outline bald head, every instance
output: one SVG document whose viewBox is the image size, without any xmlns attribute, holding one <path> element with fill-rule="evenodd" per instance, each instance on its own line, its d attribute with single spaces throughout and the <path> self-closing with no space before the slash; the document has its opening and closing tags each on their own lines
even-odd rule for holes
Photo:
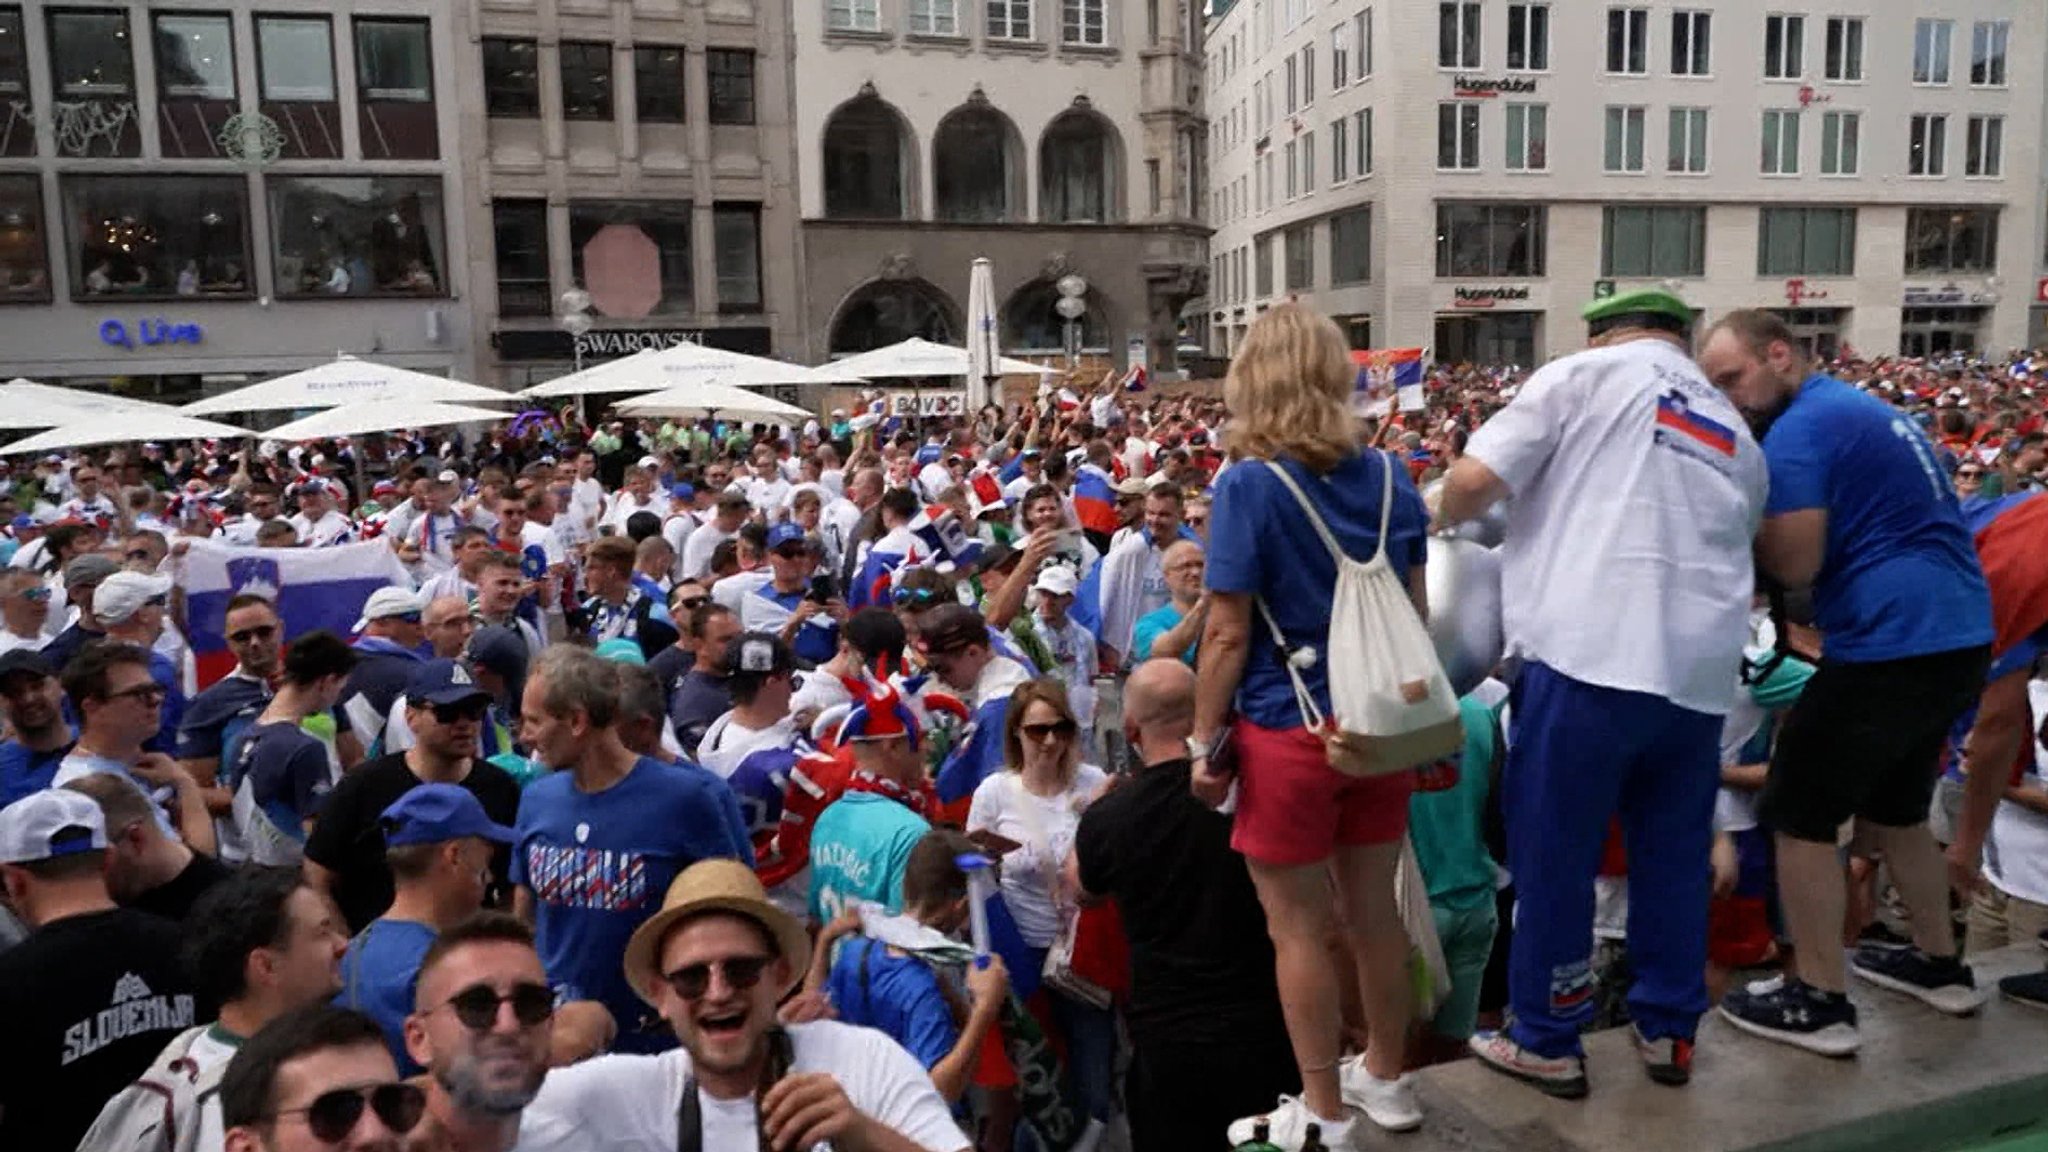
<svg viewBox="0 0 2048 1152">
<path fill-rule="evenodd" d="M 1179 659 L 1163 658 L 1144 661 L 1130 675 L 1122 692 L 1123 724 L 1126 738 L 1137 747 L 1147 765 L 1185 756 L 1185 739 L 1192 734 L 1195 673 Z"/>
<path fill-rule="evenodd" d="M 848 498 L 864 509 L 880 498 L 885 488 L 885 476 L 880 469 L 870 467 L 857 470 L 848 486 Z"/>
</svg>

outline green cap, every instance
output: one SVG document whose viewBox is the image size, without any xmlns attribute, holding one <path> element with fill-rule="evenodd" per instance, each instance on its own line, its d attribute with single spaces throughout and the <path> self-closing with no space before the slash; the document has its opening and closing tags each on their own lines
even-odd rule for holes
<svg viewBox="0 0 2048 1152">
<path fill-rule="evenodd" d="M 1663 316 L 1688 324 L 1693 320 L 1694 312 L 1682 299 L 1667 290 L 1659 288 L 1645 288 L 1620 293 L 1592 301 L 1582 309 L 1581 315 L 1584 320 L 1594 324 L 1620 316 L 1642 314 Z"/>
</svg>

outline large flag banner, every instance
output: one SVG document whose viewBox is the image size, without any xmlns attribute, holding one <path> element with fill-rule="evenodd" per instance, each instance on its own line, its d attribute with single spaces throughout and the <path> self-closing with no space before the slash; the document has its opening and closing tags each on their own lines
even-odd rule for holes
<svg viewBox="0 0 2048 1152">
<path fill-rule="evenodd" d="M 406 572 L 387 541 L 379 540 L 317 548 L 247 548 L 196 539 L 180 562 L 178 583 L 185 593 L 188 637 L 202 687 L 231 672 L 236 662 L 225 638 L 226 604 L 236 595 L 252 592 L 274 601 L 284 624 L 286 640 L 321 628 L 347 638 L 371 593 L 386 586 L 409 584 Z"/>
<path fill-rule="evenodd" d="M 1114 480 L 1098 466 L 1084 463 L 1076 471 L 1073 492 L 1073 505 L 1076 517 L 1084 529 L 1105 534 L 1113 534 L 1119 526 Z"/>
<path fill-rule="evenodd" d="M 1375 417 L 1386 415 L 1397 403 L 1401 411 L 1419 411 L 1426 407 L 1423 384 L 1423 372 L 1426 349 L 1419 347 L 1408 348 L 1352 350 L 1351 356 L 1357 371 L 1353 400 L 1354 411 L 1360 416 Z"/>
</svg>

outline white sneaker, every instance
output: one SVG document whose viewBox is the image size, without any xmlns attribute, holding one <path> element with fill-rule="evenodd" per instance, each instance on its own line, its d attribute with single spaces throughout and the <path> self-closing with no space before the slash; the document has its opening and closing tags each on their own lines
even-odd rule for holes
<svg viewBox="0 0 2048 1152">
<path fill-rule="evenodd" d="M 1405 1132 L 1414 1130 L 1422 1124 L 1423 1114 L 1410 1076 L 1404 1075 L 1394 1080 L 1385 1080 L 1369 1073 L 1362 1054 L 1339 1064 L 1341 1097 L 1346 1104 L 1359 1110 L 1376 1125 L 1390 1132 Z"/>
<path fill-rule="evenodd" d="M 1299 1097 L 1282 1095 L 1275 1109 L 1266 1114 L 1238 1119 L 1227 1128 L 1227 1140 L 1233 1147 L 1252 1141 L 1258 1124 L 1263 1121 L 1268 1125 L 1267 1142 L 1287 1152 L 1299 1152 L 1306 1142 L 1310 1124 L 1319 1126 L 1319 1140 L 1334 1152 L 1347 1152 L 1350 1148 L 1352 1121 L 1348 1115 L 1341 1120 L 1333 1121 L 1316 1116 Z"/>
</svg>

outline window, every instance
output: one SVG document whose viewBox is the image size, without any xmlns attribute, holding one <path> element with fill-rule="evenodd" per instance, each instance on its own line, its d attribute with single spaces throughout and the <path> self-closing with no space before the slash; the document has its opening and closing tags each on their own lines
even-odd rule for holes
<svg viewBox="0 0 2048 1152">
<path fill-rule="evenodd" d="M 354 20 L 359 94 L 364 101 L 411 103 L 426 103 L 433 99 L 429 26 L 426 20 L 360 19 Z"/>
<path fill-rule="evenodd" d="M 324 17 L 259 16 L 256 20 L 261 98 L 266 101 L 285 103 L 328 103 L 336 100 L 330 21 Z"/>
<path fill-rule="evenodd" d="M 755 55 L 751 50 L 714 48 L 705 51 L 708 79 L 709 120 L 713 124 L 750 125 L 755 123 Z"/>
<path fill-rule="evenodd" d="M 574 121 L 607 121 L 613 119 L 612 72 L 612 46 L 607 42 L 562 41 L 559 46 L 559 61 L 564 118 Z"/>
<path fill-rule="evenodd" d="M 446 241 L 440 181 L 436 178 L 357 177 L 272 179 L 268 181 L 276 291 L 279 296 L 444 296 L 448 294 Z"/>
<path fill-rule="evenodd" d="M 1608 8 L 1607 15 L 1606 71 L 1611 74 L 1647 75 L 1649 11 L 1642 8 Z"/>
<path fill-rule="evenodd" d="M 1830 111 L 1822 114 L 1821 174 L 1827 176 L 1854 176 L 1860 172 L 1860 113 Z"/>
<path fill-rule="evenodd" d="M 52 298 L 44 229 L 40 178 L 32 174 L 0 176 L 0 302 L 42 302 Z M 19 27 L 17 23 L 12 29 L 0 34 L 19 36 Z"/>
<path fill-rule="evenodd" d="M 828 0 L 828 30 L 842 31 L 873 32 L 879 31 L 879 0 Z"/>
<path fill-rule="evenodd" d="M 1352 209 L 1329 217 L 1329 258 L 1330 280 L 1333 287 L 1367 282 L 1370 277 L 1371 217 L 1369 206 Z"/>
<path fill-rule="evenodd" d="M 1372 73 L 1372 48 L 1371 25 L 1372 9 L 1367 7 L 1353 17 L 1352 25 L 1353 31 L 1352 42 L 1356 50 L 1355 75 L 1358 80 L 1368 78 Z"/>
<path fill-rule="evenodd" d="M 1443 0 L 1439 5 L 1439 30 L 1438 65 L 1440 69 L 1477 69 L 1481 67 L 1482 51 L 1481 26 L 1481 4 L 1473 0 Z"/>
<path fill-rule="evenodd" d="M 1078 46 L 1106 46 L 1106 0 L 1062 0 L 1062 40 L 1064 44 Z"/>
<path fill-rule="evenodd" d="M 1031 0 L 986 0 L 987 36 L 992 39 L 1003 40 L 1028 40 L 1032 37 Z"/>
<path fill-rule="evenodd" d="M 1601 271 L 1602 277 L 1698 277 L 1704 275 L 1704 241 L 1706 226 L 1706 209 L 1698 206 L 1659 206 L 1609 206 L 1603 209 L 1603 251 Z"/>
<path fill-rule="evenodd" d="M 1909 141 L 1908 172 L 1910 176 L 1936 177 L 1945 175 L 1946 129 L 1946 114 L 1914 114 L 1909 119 Z"/>
<path fill-rule="evenodd" d="M 1506 66 L 1509 71 L 1547 71 L 1550 23 L 1550 6 L 1546 3 L 1510 3 L 1507 14 L 1507 43 Z"/>
<path fill-rule="evenodd" d="M 1539 277 L 1545 274 L 1546 211 L 1541 205 L 1438 202 L 1436 209 L 1436 274 L 1440 277 Z"/>
<path fill-rule="evenodd" d="M 1978 21 L 1973 25 L 1970 85 L 1985 87 L 2004 87 L 2007 82 L 2007 53 L 2010 31 L 2010 21 Z"/>
<path fill-rule="evenodd" d="M 1765 54 L 1764 75 L 1766 79 L 1795 80 L 1803 77 L 1803 37 L 1804 17 L 1796 15 L 1768 15 L 1765 24 Z"/>
<path fill-rule="evenodd" d="M 1827 19 L 1825 27 L 1825 44 L 1824 79 L 1837 82 L 1862 82 L 1863 75 L 1864 18 L 1849 16 L 1832 16 Z"/>
<path fill-rule="evenodd" d="M 1312 130 L 1303 134 L 1300 141 L 1301 179 L 1301 190 L 1303 195 L 1314 193 L 1316 186 L 1316 158 L 1315 137 Z"/>
<path fill-rule="evenodd" d="M 499 316 L 549 316 L 553 308 L 549 268 L 546 203 L 539 200 L 496 200 L 492 204 L 498 311 Z"/>
<path fill-rule="evenodd" d="M 534 119 L 540 117 L 540 93 L 537 62 L 537 43 L 532 40 L 486 37 L 480 41 L 487 115 L 493 118 Z"/>
<path fill-rule="evenodd" d="M 98 10 L 52 11 L 47 14 L 51 46 L 52 83 L 58 101 L 101 101 L 128 102 L 134 100 L 134 65 L 128 37 L 126 10 L 102 9 Z"/>
<path fill-rule="evenodd" d="M 1547 106 L 1542 104 L 1510 103 L 1505 107 L 1506 169 L 1510 171 L 1547 171 Z"/>
<path fill-rule="evenodd" d="M 1061 223 L 1100 223 L 1112 219 L 1109 186 L 1113 152 L 1107 123 L 1097 114 L 1072 108 L 1054 119 L 1041 138 L 1039 159 L 1040 189 L 1039 210 L 1042 221 Z"/>
<path fill-rule="evenodd" d="M 1266 83 L 1264 79 L 1254 80 L 1253 103 L 1256 130 L 1261 133 L 1266 131 L 1268 124 L 1268 119 L 1266 113 Z"/>
<path fill-rule="evenodd" d="M 1644 140 L 1646 113 L 1645 108 L 1609 106 L 1605 111 L 1605 139 L 1603 169 L 1610 173 L 1639 173 L 1645 171 Z"/>
<path fill-rule="evenodd" d="M 1355 151 L 1354 173 L 1361 178 L 1371 176 L 1373 165 L 1373 114 L 1370 108 L 1356 111 L 1353 118 L 1353 135 Z"/>
<path fill-rule="evenodd" d="M 1302 105 L 1305 109 L 1312 104 L 1315 98 L 1316 82 L 1316 73 L 1313 44 L 1302 46 L 1301 53 Z"/>
<path fill-rule="evenodd" d="M 1331 33 L 1331 61 L 1332 73 L 1331 86 L 1333 91 L 1343 88 L 1349 81 L 1348 70 L 1350 25 L 1338 25 Z"/>
<path fill-rule="evenodd" d="M 1348 179 L 1351 156 L 1348 137 L 1350 121 L 1342 116 L 1329 123 L 1331 146 L 1331 184 L 1338 184 Z"/>
<path fill-rule="evenodd" d="M 1913 67 L 1913 82 L 1917 84 L 1946 85 L 1950 79 L 1951 40 L 1953 21 L 1936 19 L 1917 19 L 1915 25 Z"/>
<path fill-rule="evenodd" d="M 1314 265 L 1313 254 L 1314 232 L 1313 225 L 1303 225 L 1286 230 L 1283 235 L 1284 279 L 1285 291 L 1296 292 L 1312 289 L 1314 281 Z"/>
<path fill-rule="evenodd" d="M 1024 162 L 1022 154 L 1013 154 L 1010 145 L 1016 130 L 1002 113 L 982 102 L 956 108 L 941 120 L 932 138 L 936 220 L 994 222 L 1009 220 L 1027 196 L 1020 183 L 1013 188 L 1013 173 L 1021 172 Z"/>
<path fill-rule="evenodd" d="M 1255 237 L 1253 257 L 1255 277 L 1255 295 L 1262 298 L 1270 296 L 1273 290 L 1271 234 Z"/>
<path fill-rule="evenodd" d="M 1799 140 L 1800 114 L 1797 110 L 1769 109 L 1763 111 L 1761 172 L 1766 175 L 1796 175 L 1799 170 Z"/>
<path fill-rule="evenodd" d="M 1669 110 L 1668 125 L 1667 172 L 1680 174 L 1705 174 L 1708 170 L 1708 109 L 1675 107 Z"/>
<path fill-rule="evenodd" d="M 30 98 L 29 90 L 26 45 L 22 11 L 18 8 L 0 8 L 0 98 L 10 106 L 19 105 L 19 111 L 8 118 L 0 132 L 0 155 L 21 155 L 28 154 L 9 150 L 15 136 L 25 136 L 33 147 L 32 121 L 27 119 Z"/>
<path fill-rule="evenodd" d="M 2002 175 L 2003 117 L 1998 115 L 1971 115 L 1966 124 L 1966 158 L 1965 175 L 1969 177 L 1997 177 Z"/>
<path fill-rule="evenodd" d="M 249 274 L 246 182 L 242 176 L 209 177 L 149 175 L 112 177 L 64 177 L 62 185 L 71 284 L 74 299 L 128 298 L 133 299 L 251 295 L 253 287 Z"/>
<path fill-rule="evenodd" d="M 911 34 L 916 35 L 951 37 L 959 34 L 955 2 L 951 0 L 910 0 L 908 8 L 908 29 Z"/>
<path fill-rule="evenodd" d="M 1854 208 L 1816 207 L 1767 207 L 1760 209 L 1758 276 L 1770 277 L 1815 276 L 1853 276 L 1856 232 L 1856 213 Z"/>
<path fill-rule="evenodd" d="M 231 24 L 225 15 L 157 13 L 153 19 L 159 95 L 166 101 L 182 100 L 235 101 L 237 92 Z"/>
<path fill-rule="evenodd" d="M 569 216 L 573 279 L 590 290 L 597 313 L 618 318 L 635 319 L 653 315 L 687 315 L 695 311 L 692 245 L 692 207 L 688 201 L 633 202 L 590 201 L 570 203 Z M 646 258 L 649 244 L 656 257 L 650 265 Z"/>
<path fill-rule="evenodd" d="M 822 149 L 825 214 L 828 219 L 901 219 L 910 215 L 909 191 L 913 185 L 906 173 L 907 129 L 898 111 L 877 96 L 862 95 L 835 110 L 826 122 Z"/>
<path fill-rule="evenodd" d="M 1711 74 L 1711 12 L 1680 10 L 1672 13 L 1671 73 L 1677 76 L 1707 76 Z"/>
<path fill-rule="evenodd" d="M 1284 181 L 1285 199 L 1292 202 L 1299 194 L 1298 171 L 1299 151 L 1297 141 L 1288 141 L 1284 146 Z"/>
<path fill-rule="evenodd" d="M 1994 208 L 1912 208 L 1908 210 L 1905 235 L 1905 274 L 1910 275 L 1939 275 L 1993 272 L 1996 267 L 1998 211 Z"/>
<path fill-rule="evenodd" d="M 1288 55 L 1283 62 L 1284 90 L 1285 95 L 1283 108 L 1284 113 L 1291 116 L 1299 110 L 1298 60 L 1292 55 Z"/>
<path fill-rule="evenodd" d="M 1475 170 L 1479 163 L 1479 126 L 1480 106 L 1475 102 L 1446 102 L 1438 104 L 1437 151 L 1437 169 L 1442 170 Z"/>
<path fill-rule="evenodd" d="M 760 312 L 763 307 L 760 248 L 760 206 L 755 204 L 718 203 L 713 210 L 714 259 L 717 281 L 719 312 Z"/>
<path fill-rule="evenodd" d="M 641 45 L 633 49 L 636 116 L 637 122 L 680 124 L 685 120 L 685 91 L 684 86 L 685 50 L 679 46 Z"/>
</svg>

